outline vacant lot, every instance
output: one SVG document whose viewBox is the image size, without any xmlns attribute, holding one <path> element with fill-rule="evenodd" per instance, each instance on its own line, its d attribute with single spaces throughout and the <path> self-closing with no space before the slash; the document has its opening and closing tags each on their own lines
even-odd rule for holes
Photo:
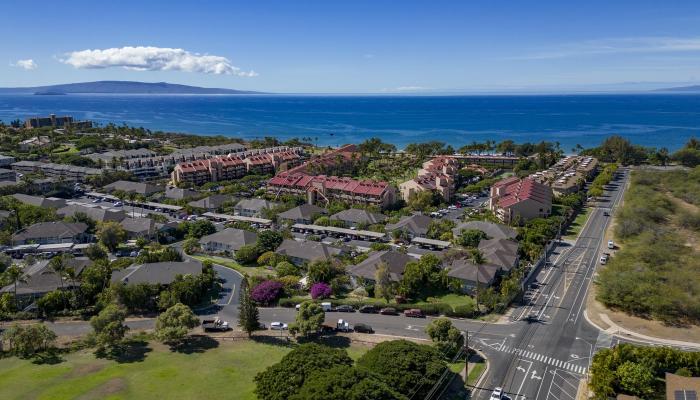
<svg viewBox="0 0 700 400">
<path fill-rule="evenodd" d="M 259 372 L 280 360 L 291 349 L 287 347 L 247 341 L 208 343 L 207 348 L 194 348 L 181 352 L 173 352 L 168 347 L 154 343 L 147 344 L 132 358 L 121 362 L 96 358 L 91 349 L 63 356 L 63 361 L 56 364 L 37 365 L 28 360 L 21 360 L 14 357 L 0 360 L 0 399 L 169 399 L 196 399 L 207 398 L 230 399 L 255 399 L 253 378 Z M 365 352 L 365 348 L 352 346 L 348 349 L 350 356 L 356 359 Z"/>
<path fill-rule="evenodd" d="M 656 319 L 672 325 L 692 325 L 700 322 L 700 250 L 697 245 L 700 232 L 700 212 L 697 207 L 700 202 L 700 167 L 690 171 L 634 171 L 630 188 L 625 197 L 624 204 L 616 217 L 615 238 L 622 248 L 614 254 L 609 264 L 600 271 L 597 281 L 597 298 L 606 306 L 638 317 Z"/>
</svg>

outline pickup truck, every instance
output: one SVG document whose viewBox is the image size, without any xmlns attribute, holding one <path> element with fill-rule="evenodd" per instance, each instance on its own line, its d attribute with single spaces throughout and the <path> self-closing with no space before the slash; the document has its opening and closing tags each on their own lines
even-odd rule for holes
<svg viewBox="0 0 700 400">
<path fill-rule="evenodd" d="M 202 320 L 202 326 L 205 332 L 218 332 L 227 331 L 231 329 L 228 322 L 220 320 L 217 316 L 217 318 L 208 320 Z"/>
<path fill-rule="evenodd" d="M 603 253 L 600 258 L 600 264 L 605 265 L 609 259 L 609 253 Z"/>
</svg>

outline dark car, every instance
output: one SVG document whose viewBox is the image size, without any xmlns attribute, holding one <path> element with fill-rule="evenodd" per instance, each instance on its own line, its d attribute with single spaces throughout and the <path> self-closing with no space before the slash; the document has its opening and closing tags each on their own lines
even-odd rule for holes
<svg viewBox="0 0 700 400">
<path fill-rule="evenodd" d="M 610 215 L 609 212 L 605 211 L 604 210 L 603 215 L 607 217 L 608 216 Z"/>
<path fill-rule="evenodd" d="M 374 332 L 371 326 L 368 326 L 370 325 L 359 323 L 361 324 L 356 324 L 354 327 L 354 331 L 360 333 L 374 333 Z"/>
<path fill-rule="evenodd" d="M 409 309 L 404 311 L 404 316 L 408 317 L 419 318 L 424 318 L 425 316 L 421 310 L 419 309 Z"/>
<path fill-rule="evenodd" d="M 340 305 L 334 310 L 337 312 L 355 312 L 355 310 L 352 306 L 348 305 Z"/>
<path fill-rule="evenodd" d="M 359 311 L 361 313 L 376 313 L 379 311 L 376 306 L 370 305 L 365 305 L 361 307 L 360 306 Z"/>
<path fill-rule="evenodd" d="M 398 315 L 398 313 L 396 309 L 391 307 L 386 307 L 388 308 L 382 308 L 379 312 L 379 314 L 386 315 Z"/>
</svg>

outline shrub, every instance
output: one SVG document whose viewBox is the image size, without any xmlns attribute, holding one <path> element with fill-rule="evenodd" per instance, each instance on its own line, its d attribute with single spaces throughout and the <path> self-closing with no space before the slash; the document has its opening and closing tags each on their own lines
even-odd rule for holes
<svg viewBox="0 0 700 400">
<path fill-rule="evenodd" d="M 283 286 L 281 282 L 277 281 L 270 280 L 263 282 L 253 288 L 251 295 L 252 299 L 260 304 L 267 305 L 277 300 L 281 294 Z"/>
<path fill-rule="evenodd" d="M 313 284 L 310 290 L 310 292 L 312 299 L 324 299 L 330 297 L 332 291 L 331 287 L 327 284 L 323 282 L 319 282 Z"/>
</svg>

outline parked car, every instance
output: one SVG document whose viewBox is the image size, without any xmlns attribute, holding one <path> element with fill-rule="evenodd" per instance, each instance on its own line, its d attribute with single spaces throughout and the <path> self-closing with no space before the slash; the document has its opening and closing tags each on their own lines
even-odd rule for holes
<svg viewBox="0 0 700 400">
<path fill-rule="evenodd" d="M 379 312 L 379 314 L 386 315 L 398 315 L 398 313 L 396 309 L 391 307 L 386 307 L 388 308 L 382 308 Z"/>
<path fill-rule="evenodd" d="M 352 306 L 348 305 L 340 305 L 334 310 L 337 312 L 355 312 L 355 310 Z"/>
<path fill-rule="evenodd" d="M 374 333 L 374 332 L 371 326 L 368 326 L 370 325 L 359 323 L 361 324 L 356 324 L 354 327 L 354 331 L 360 333 Z"/>
<path fill-rule="evenodd" d="M 92 203 L 98 203 L 102 202 L 102 199 L 101 198 L 97 198 L 93 200 Z"/>
<path fill-rule="evenodd" d="M 603 253 L 600 258 L 600 264 L 605 265 L 609 259 L 609 253 Z"/>
<path fill-rule="evenodd" d="M 278 322 L 272 322 L 270 325 L 270 329 L 273 330 L 286 330 L 288 329 L 288 325 L 286 323 Z"/>
<path fill-rule="evenodd" d="M 202 325 L 205 332 L 214 332 L 227 331 L 231 329 L 228 322 L 220 320 L 217 316 L 215 319 L 207 320 L 203 320 Z"/>
<path fill-rule="evenodd" d="M 359 312 L 362 313 L 376 313 L 379 311 L 376 306 L 370 305 L 365 305 L 361 307 L 360 306 Z"/>
<path fill-rule="evenodd" d="M 608 249 L 614 249 L 615 247 L 614 242 L 611 240 L 609 240 L 607 245 Z"/>
<path fill-rule="evenodd" d="M 123 202 L 119 201 L 118 201 L 114 203 L 113 206 L 114 207 L 121 207 L 123 206 Z"/>
<path fill-rule="evenodd" d="M 352 330 L 348 322 L 342 319 L 339 319 L 336 325 L 336 330 L 342 332 L 349 332 Z"/>
<path fill-rule="evenodd" d="M 424 318 L 425 316 L 421 310 L 419 309 L 409 309 L 404 311 L 404 316 L 408 317 L 419 318 Z"/>
<path fill-rule="evenodd" d="M 605 211 L 604 210 L 603 215 L 607 217 L 608 216 L 610 215 L 608 211 Z"/>
<path fill-rule="evenodd" d="M 503 389 L 500 387 L 496 387 L 493 391 L 490 397 L 490 400 L 501 400 L 503 395 Z"/>
</svg>

